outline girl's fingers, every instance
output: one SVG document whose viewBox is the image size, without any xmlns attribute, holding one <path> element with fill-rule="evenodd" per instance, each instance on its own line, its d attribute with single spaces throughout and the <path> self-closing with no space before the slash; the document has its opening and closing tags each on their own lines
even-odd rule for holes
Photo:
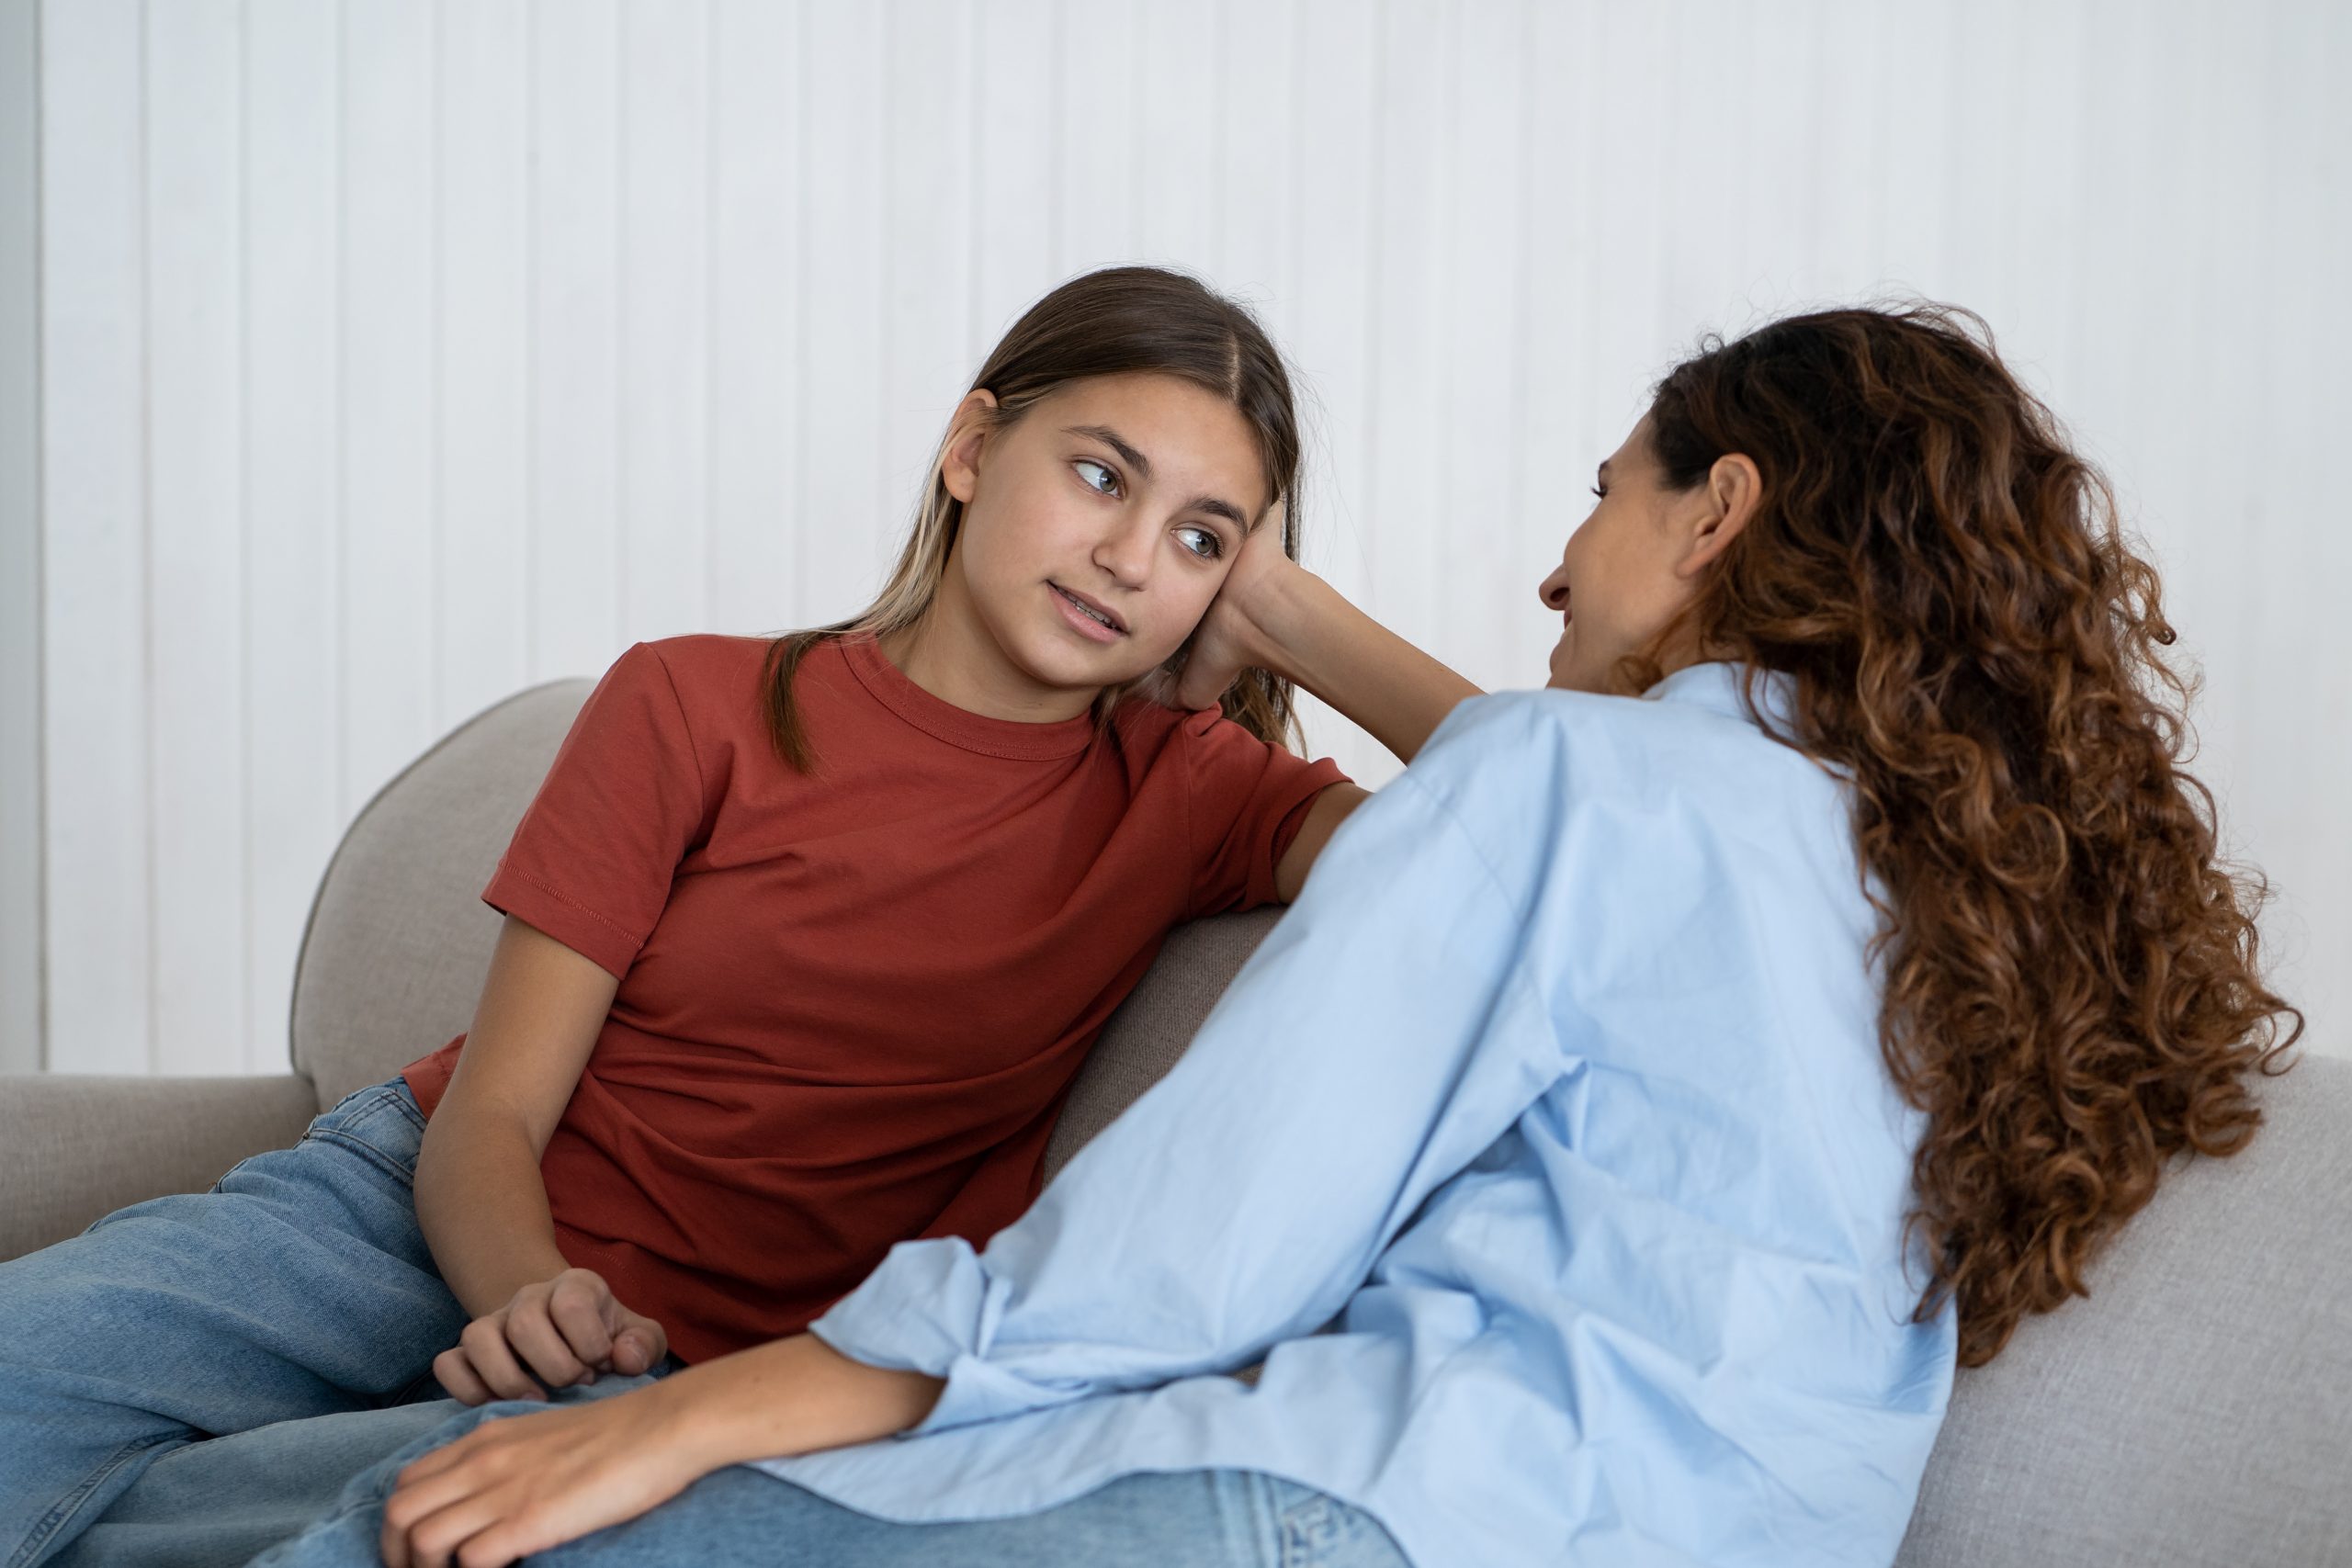
<svg viewBox="0 0 2352 1568">
<path fill-rule="evenodd" d="M 615 1368 L 630 1375 L 645 1371 L 662 1360 L 667 1351 L 666 1331 L 657 1320 L 622 1309 L 624 1325 L 617 1339 L 617 1345 L 627 1347 L 633 1352 L 628 1358 L 629 1365 L 623 1365 L 619 1350 L 616 1350 Z"/>
<path fill-rule="evenodd" d="M 543 1296 L 512 1308 L 504 1322 L 504 1337 L 532 1372 L 549 1388 L 567 1386 L 590 1377 L 589 1366 L 578 1356 L 549 1315 Z"/>
<path fill-rule="evenodd" d="M 495 1316 L 474 1319 L 460 1334 L 460 1347 L 466 1353 L 473 1369 L 497 1397 L 525 1400 L 545 1400 L 546 1394 L 523 1370 L 508 1342 L 502 1322 Z"/>
<path fill-rule="evenodd" d="M 439 1354 L 433 1362 L 433 1375 L 448 1395 L 465 1404 L 477 1406 L 490 1402 L 496 1395 L 475 1371 L 466 1351 L 461 1348 L 454 1348 Z"/>
<path fill-rule="evenodd" d="M 608 1289 L 588 1274 L 560 1276 L 548 1298 L 548 1314 L 554 1326 L 572 1354 L 587 1367 L 608 1364 L 613 1355 L 612 1320 L 622 1315 Z"/>
</svg>

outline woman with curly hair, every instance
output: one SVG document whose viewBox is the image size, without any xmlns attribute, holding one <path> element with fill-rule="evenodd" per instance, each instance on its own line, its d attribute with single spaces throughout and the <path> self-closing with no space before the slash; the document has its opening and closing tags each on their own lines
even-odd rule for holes
<svg viewBox="0 0 2352 1568">
<path fill-rule="evenodd" d="M 1989 1362 L 2026 1314 L 2060 1305 L 2179 1152 L 2233 1153 L 2260 1121 L 2250 1086 L 2301 1030 L 2256 966 L 2256 887 L 2219 863 L 2211 798 L 2180 767 L 2185 705 L 2152 569 L 2123 542 L 2110 493 L 1964 311 L 1925 306 L 1804 314 L 1703 348 L 1661 380 L 1540 594 L 1563 621 L 1546 690 L 1464 700 L 1295 562 L 1253 540 L 1195 640 L 1180 699 L 1202 704 L 1245 667 L 1273 671 L 1346 707 L 1362 683 L 1415 668 L 1436 728 L 1400 779 L 1354 813 L 1181 1062 L 981 1252 L 953 1237 L 907 1243 L 805 1334 L 545 1407 L 487 1404 L 359 1477 L 334 1513 L 266 1562 L 808 1562 L 839 1564 L 1095 1562 L 1374 1564 L 1886 1562 L 1901 1540 L 1958 1366 Z"/>
</svg>

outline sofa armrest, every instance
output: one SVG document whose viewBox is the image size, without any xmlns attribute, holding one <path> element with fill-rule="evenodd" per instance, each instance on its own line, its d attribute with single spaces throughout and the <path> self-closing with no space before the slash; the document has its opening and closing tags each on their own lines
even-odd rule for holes
<svg viewBox="0 0 2352 1568">
<path fill-rule="evenodd" d="M 114 1209 L 165 1193 L 205 1190 L 233 1165 L 249 1155 L 295 1143 L 318 1110 L 311 1082 L 294 1075 L 235 1077 L 155 1077 L 0 1074 L 0 1259 L 15 1257 L 74 1235 Z"/>
</svg>

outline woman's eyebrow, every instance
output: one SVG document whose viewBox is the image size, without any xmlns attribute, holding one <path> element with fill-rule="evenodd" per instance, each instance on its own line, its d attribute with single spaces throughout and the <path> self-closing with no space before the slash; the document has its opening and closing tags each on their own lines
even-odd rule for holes
<svg viewBox="0 0 2352 1568">
<path fill-rule="evenodd" d="M 1099 441 L 1110 447 L 1135 470 L 1139 479 L 1148 480 L 1152 472 L 1149 459 L 1111 427 L 1101 425 L 1066 426 L 1064 433 Z M 1248 520 L 1238 507 L 1215 496 L 1200 495 L 1187 503 L 1187 510 L 1198 510 L 1227 519 L 1246 535 L 1250 527 Z"/>
<path fill-rule="evenodd" d="M 1607 460 L 1602 460 L 1596 470 L 1596 477 L 1599 481 L 1605 484 L 1609 472 L 1610 465 Z"/>
</svg>

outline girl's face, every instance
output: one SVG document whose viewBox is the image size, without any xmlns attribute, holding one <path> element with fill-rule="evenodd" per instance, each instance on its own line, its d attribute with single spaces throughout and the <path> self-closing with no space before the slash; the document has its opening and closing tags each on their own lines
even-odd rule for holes
<svg viewBox="0 0 2352 1568">
<path fill-rule="evenodd" d="M 1696 600 L 1702 571 L 1721 556 L 1753 512 L 1761 487 L 1755 464 L 1743 454 L 1720 458 L 1705 480 L 1683 492 L 1668 488 L 1650 446 L 1645 418 L 1598 468 L 1595 506 L 1566 543 L 1561 563 L 1538 586 L 1543 604 L 1562 615 L 1563 631 L 1550 657 L 1547 687 L 1599 693 L 1621 690 L 1615 672 L 1620 660 L 1654 643 Z M 1680 635 L 1657 651 L 1668 671 L 1701 657 L 1693 637 Z"/>
<path fill-rule="evenodd" d="M 965 511 L 917 660 L 944 686 L 908 671 L 935 692 L 976 711 L 1035 721 L 1076 716 L 1104 688 L 1138 678 L 1168 660 L 1197 627 L 1252 526 L 1270 504 L 1252 429 L 1234 406 L 1188 381 L 1157 373 L 1127 373 L 1069 382 L 1029 406 L 1012 425 L 989 427 L 982 415 L 995 401 L 986 390 L 968 395 L 951 429 L 942 477 Z"/>
</svg>

